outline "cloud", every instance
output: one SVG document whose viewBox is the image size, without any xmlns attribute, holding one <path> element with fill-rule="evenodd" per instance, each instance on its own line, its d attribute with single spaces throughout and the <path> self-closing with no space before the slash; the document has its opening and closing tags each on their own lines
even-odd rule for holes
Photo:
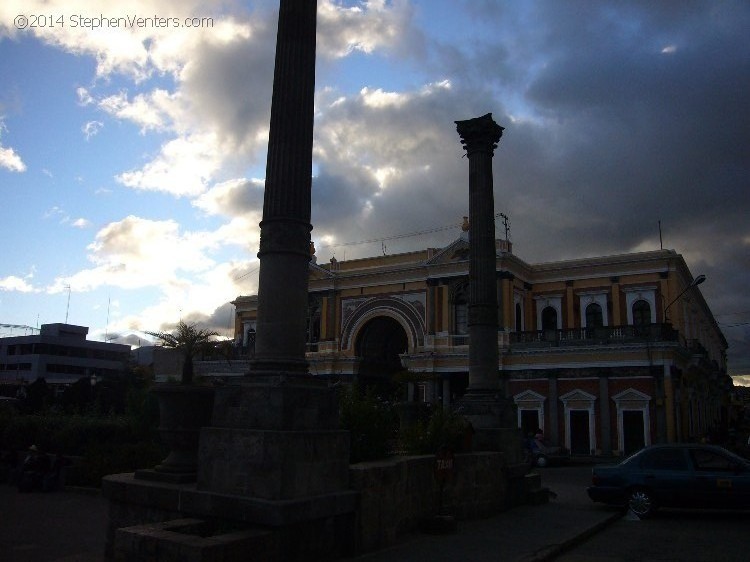
<svg viewBox="0 0 750 562">
<path fill-rule="evenodd" d="M 13 292 L 29 293 L 38 291 L 34 287 L 34 286 L 27 282 L 27 280 L 16 276 L 11 275 L 4 278 L 0 278 L 0 291 Z"/>
<path fill-rule="evenodd" d="M 88 220 L 84 218 L 79 218 L 72 221 L 71 224 L 72 227 L 83 229 L 87 228 L 91 226 L 91 222 Z"/>
<path fill-rule="evenodd" d="M 142 133 L 152 130 L 163 130 L 172 126 L 177 108 L 176 98 L 163 89 L 157 89 L 147 94 L 140 94 L 135 96 L 132 101 L 128 99 L 127 92 L 122 91 L 96 101 L 98 107 L 116 118 L 133 122 L 140 127 Z"/>
<path fill-rule="evenodd" d="M 185 138 L 175 138 L 162 146 L 159 155 L 142 168 L 121 173 L 115 178 L 123 185 L 140 190 L 165 192 L 177 196 L 196 197 L 206 190 L 207 184 L 220 167 L 222 159 L 213 135 L 209 134 L 203 135 L 196 134 Z"/>
<path fill-rule="evenodd" d="M 5 147 L 0 143 L 0 168 L 4 168 L 12 172 L 25 172 L 27 168 L 25 164 L 12 147 Z M 2 140 L 2 134 L 7 131 L 7 130 L 2 119 L 2 115 L 0 115 L 0 141 Z"/>
<path fill-rule="evenodd" d="M 104 125 L 101 121 L 89 121 L 83 125 L 81 129 L 87 141 L 91 139 L 93 136 L 97 135 Z"/>
<path fill-rule="evenodd" d="M 174 220 L 155 221 L 128 215 L 125 219 L 107 225 L 96 234 L 95 241 L 88 246 L 89 259 L 95 266 L 58 280 L 50 287 L 49 292 L 59 292 L 67 284 L 77 291 L 87 291 L 106 284 L 128 289 L 156 286 L 180 285 L 179 272 L 202 271 L 214 265 L 213 260 L 206 254 L 207 244 L 200 233 L 183 232 Z"/>
<path fill-rule="evenodd" d="M 0 146 L 0 167 L 5 168 L 10 171 L 15 172 L 22 172 L 26 171 L 26 166 L 18 154 L 17 155 L 13 148 Z"/>
<path fill-rule="evenodd" d="M 408 38 L 408 25 L 412 15 L 410 3 L 405 1 L 389 2 L 382 0 L 370 0 L 355 6 L 347 7 L 329 0 L 322 0 L 318 6 L 318 40 L 317 51 L 319 55 L 325 57 L 342 58 L 356 51 L 370 54 L 377 50 L 396 50 L 399 44 Z"/>
<path fill-rule="evenodd" d="M 215 184 L 207 191 L 193 201 L 193 205 L 211 215 L 246 216 L 253 213 L 260 222 L 260 213 L 263 205 L 264 187 L 264 180 L 256 179 L 249 180 L 241 178 Z"/>
</svg>

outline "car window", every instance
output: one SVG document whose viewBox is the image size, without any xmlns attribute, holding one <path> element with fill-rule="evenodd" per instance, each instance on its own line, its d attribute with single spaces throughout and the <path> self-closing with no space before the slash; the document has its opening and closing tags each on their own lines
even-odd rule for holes
<svg viewBox="0 0 750 562">
<path fill-rule="evenodd" d="M 696 469 L 702 471 L 732 471 L 735 467 L 735 463 L 729 458 L 710 450 L 700 449 L 691 449 L 690 454 Z"/>
<path fill-rule="evenodd" d="M 656 470 L 688 471 L 688 464 L 683 451 L 679 449 L 656 449 L 654 450 L 645 452 L 642 457 L 640 466 L 645 469 Z"/>
</svg>

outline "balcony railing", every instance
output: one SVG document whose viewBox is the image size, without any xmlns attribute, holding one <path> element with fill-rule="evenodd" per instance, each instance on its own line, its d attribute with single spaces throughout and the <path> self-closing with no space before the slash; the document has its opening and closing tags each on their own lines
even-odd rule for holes
<svg viewBox="0 0 750 562">
<path fill-rule="evenodd" d="M 576 328 L 557 330 L 547 330 L 516 332 L 510 332 L 509 337 L 511 346 L 544 347 L 574 345 L 609 345 L 623 343 L 650 342 L 678 342 L 678 332 L 669 324 L 651 324 L 644 326 L 635 326 L 631 325 L 591 328 Z"/>
</svg>

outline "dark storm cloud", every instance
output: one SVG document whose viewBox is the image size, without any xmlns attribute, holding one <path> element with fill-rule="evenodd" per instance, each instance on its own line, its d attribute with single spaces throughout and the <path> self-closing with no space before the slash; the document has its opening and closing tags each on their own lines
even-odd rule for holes
<svg viewBox="0 0 750 562">
<path fill-rule="evenodd" d="M 196 60 L 192 61 L 182 73 L 182 88 L 191 105 L 190 109 L 202 126 L 219 134 L 227 154 L 237 153 L 245 159 L 254 153 L 265 154 L 265 140 L 257 135 L 257 131 L 268 127 L 273 79 L 273 54 L 275 46 L 275 21 L 265 22 L 261 20 L 252 27 L 249 40 L 235 40 L 228 42 L 207 43 L 201 49 Z"/>
</svg>

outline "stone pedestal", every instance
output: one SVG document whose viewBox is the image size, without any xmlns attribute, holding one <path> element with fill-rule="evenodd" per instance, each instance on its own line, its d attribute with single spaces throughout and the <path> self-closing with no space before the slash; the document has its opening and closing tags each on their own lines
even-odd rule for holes
<svg viewBox="0 0 750 562">
<path fill-rule="evenodd" d="M 197 483 L 169 483 L 143 477 L 143 473 L 109 476 L 104 479 L 103 492 L 110 501 L 109 549 L 111 553 L 119 548 L 115 541 L 117 529 L 189 517 L 199 519 L 213 525 L 223 522 L 241 526 L 272 530 L 279 549 L 277 560 L 329 559 L 353 554 L 358 493 L 349 489 L 349 432 L 338 429 L 338 404 L 336 392 L 324 382 L 308 376 L 292 377 L 288 375 L 273 377 L 250 377 L 241 385 L 216 389 L 213 417 L 209 426 L 201 429 L 199 446 Z"/>
<path fill-rule="evenodd" d="M 224 388 L 217 391 L 213 425 L 202 430 L 199 457 L 198 488 L 217 493 L 227 493 L 273 501 L 282 501 L 337 492 L 348 488 L 349 433 L 338 429 L 338 403 L 335 391 L 320 381 L 303 376 L 293 380 L 273 378 L 252 378 L 241 386 Z"/>
</svg>

